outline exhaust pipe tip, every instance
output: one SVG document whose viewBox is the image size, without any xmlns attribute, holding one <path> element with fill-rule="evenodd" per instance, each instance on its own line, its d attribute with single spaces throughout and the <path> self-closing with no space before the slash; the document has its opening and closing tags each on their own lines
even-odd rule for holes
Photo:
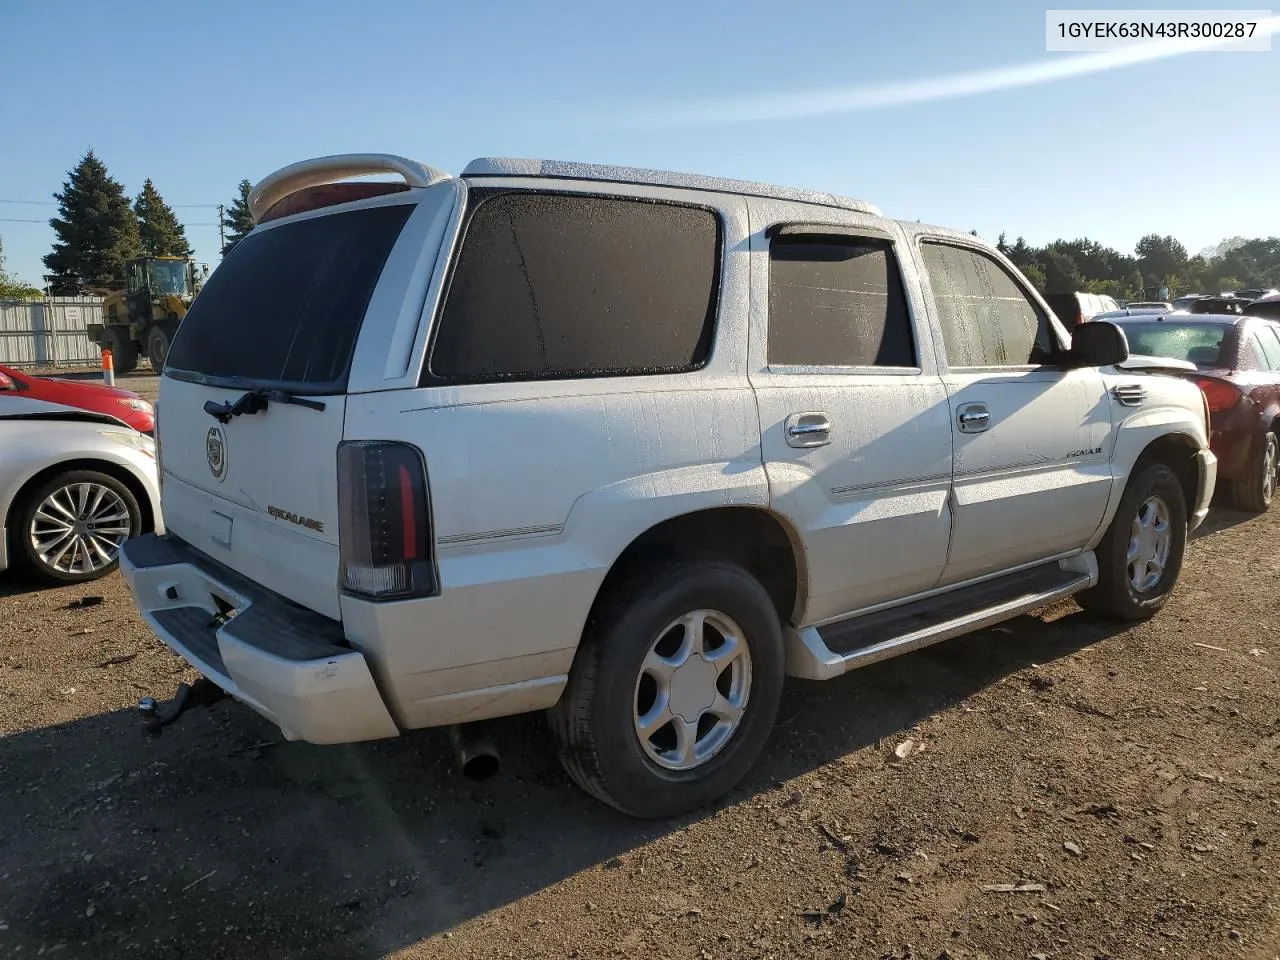
<svg viewBox="0 0 1280 960">
<path fill-rule="evenodd" d="M 497 774 L 500 769 L 500 757 L 491 739 L 488 724 L 482 721 L 451 726 L 449 733 L 450 740 L 458 766 L 464 778 L 473 782 L 481 782 Z"/>
<path fill-rule="evenodd" d="M 462 762 L 461 769 L 464 778 L 473 782 L 480 782 L 488 779 L 498 773 L 500 769 L 500 758 L 494 754 L 485 753 L 473 756 Z"/>
</svg>

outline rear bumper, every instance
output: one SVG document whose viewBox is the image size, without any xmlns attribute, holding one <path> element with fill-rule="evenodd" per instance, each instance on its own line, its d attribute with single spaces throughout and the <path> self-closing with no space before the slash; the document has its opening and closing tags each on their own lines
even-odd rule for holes
<svg viewBox="0 0 1280 960">
<path fill-rule="evenodd" d="M 1189 530 L 1194 530 L 1200 526 L 1207 516 L 1216 485 L 1218 461 L 1214 453 L 1207 449 L 1202 449 L 1196 455 L 1199 468 L 1198 472 L 1199 480 L 1197 496 L 1189 523 Z"/>
<path fill-rule="evenodd" d="M 176 538 L 148 535 L 127 541 L 121 552 L 121 571 L 130 586 L 144 619 L 165 643 L 211 681 L 279 726 L 286 737 L 320 744 L 360 741 L 396 736 L 399 731 L 384 702 L 363 654 L 346 646 L 340 624 L 295 605 L 245 579 Z"/>
</svg>

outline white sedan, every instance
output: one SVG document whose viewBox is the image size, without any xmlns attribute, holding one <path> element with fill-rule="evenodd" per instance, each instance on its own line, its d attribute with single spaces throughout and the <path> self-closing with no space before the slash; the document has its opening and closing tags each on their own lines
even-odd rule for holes
<svg viewBox="0 0 1280 960">
<path fill-rule="evenodd" d="M 80 584 L 103 576 L 117 568 L 120 545 L 129 537 L 153 530 L 163 533 L 155 441 L 110 416 L 37 400 L 8 396 L 0 399 L 0 572 L 13 565 L 50 584 Z"/>
</svg>

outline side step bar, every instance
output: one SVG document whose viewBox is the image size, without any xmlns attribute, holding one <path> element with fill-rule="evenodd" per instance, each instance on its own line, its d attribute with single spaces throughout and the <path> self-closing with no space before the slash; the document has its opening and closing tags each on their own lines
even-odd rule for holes
<svg viewBox="0 0 1280 960">
<path fill-rule="evenodd" d="M 1005 621 L 1034 609 L 1050 605 L 1097 584 L 1097 561 L 1092 551 L 1057 563 L 1047 564 L 980 583 L 963 586 L 898 607 L 845 619 L 822 626 L 786 630 L 787 673 L 804 679 L 823 680 Z"/>
</svg>

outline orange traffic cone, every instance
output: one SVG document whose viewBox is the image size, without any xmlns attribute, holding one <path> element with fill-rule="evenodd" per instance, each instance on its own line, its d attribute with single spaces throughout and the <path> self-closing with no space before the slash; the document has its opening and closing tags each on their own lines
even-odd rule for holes
<svg viewBox="0 0 1280 960">
<path fill-rule="evenodd" d="M 115 378 L 112 351 L 108 348 L 104 348 L 101 353 L 102 362 L 103 380 L 105 386 L 115 386 Z"/>
</svg>

